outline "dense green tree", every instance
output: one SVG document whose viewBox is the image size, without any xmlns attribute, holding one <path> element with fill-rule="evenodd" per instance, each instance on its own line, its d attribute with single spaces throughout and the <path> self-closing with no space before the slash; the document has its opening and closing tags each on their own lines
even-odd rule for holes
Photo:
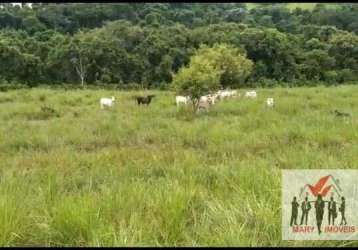
<svg viewBox="0 0 358 250">
<path fill-rule="evenodd" d="M 202 46 L 198 52 L 202 58 L 207 58 L 208 61 L 214 68 L 220 72 L 220 85 L 225 88 L 230 87 L 238 87 L 242 86 L 247 78 L 251 73 L 253 65 L 252 61 L 246 58 L 246 53 L 241 49 L 235 48 L 234 46 L 226 44 L 216 44 L 212 47 Z"/>
<path fill-rule="evenodd" d="M 200 97 L 218 89 L 220 87 L 237 86 L 244 82 L 251 72 L 252 66 L 252 62 L 245 57 L 245 53 L 243 51 L 226 44 L 215 44 L 212 48 L 205 45 L 201 46 L 197 51 L 190 59 L 189 65 L 180 69 L 178 73 L 174 76 L 173 83 L 174 88 L 178 94 L 189 96 L 193 102 L 193 106 L 196 111 Z"/>
<path fill-rule="evenodd" d="M 253 28 L 244 30 L 241 34 L 239 41 L 240 44 L 243 44 L 247 52 L 248 58 L 254 61 L 256 65 L 265 64 L 265 69 L 263 72 L 262 65 L 254 69 L 253 79 L 258 79 L 262 77 L 271 78 L 282 81 L 289 81 L 297 77 L 297 73 L 295 40 L 292 37 L 280 32 L 275 29 L 261 29 Z M 265 72 L 265 76 L 261 74 Z"/>
<path fill-rule="evenodd" d="M 214 90 L 218 89 L 220 85 L 220 72 L 216 69 L 211 64 L 206 61 L 207 59 L 197 55 L 192 58 L 189 66 L 181 68 L 177 74 L 173 78 L 173 88 L 175 89 L 176 93 L 180 95 L 189 96 L 192 102 L 194 111 L 196 111 L 199 103 L 200 97 L 209 93 Z"/>
<path fill-rule="evenodd" d="M 330 46 L 329 53 L 336 58 L 337 65 L 342 68 L 346 68 L 354 70 L 358 70 L 358 36 L 351 33 L 346 32 L 338 34 L 332 36 L 329 41 Z"/>
<path fill-rule="evenodd" d="M 221 76 L 220 83 L 226 86 L 252 86 L 283 81 L 291 83 L 300 82 L 324 81 L 331 84 L 357 80 L 358 73 L 357 50 L 358 5 L 351 3 L 337 5 L 317 4 L 313 10 L 289 9 L 286 4 L 258 4 L 249 10 L 243 3 L 106 3 L 62 3 L 34 4 L 32 9 L 15 7 L 4 3 L 0 9 L 0 78 L 10 82 L 22 82 L 33 85 L 40 83 L 51 84 L 74 83 L 95 84 L 141 85 L 151 87 L 168 85 L 173 81 L 172 77 L 183 67 L 188 67 L 190 58 L 201 45 L 206 45 L 211 48 L 220 43 L 231 49 L 234 56 L 237 50 L 244 57 L 252 61 L 252 73 L 247 80 L 237 79 L 231 75 Z M 226 59 L 225 63 L 232 65 L 233 73 L 237 68 L 235 62 Z M 222 57 L 230 58 L 221 50 Z"/>
</svg>

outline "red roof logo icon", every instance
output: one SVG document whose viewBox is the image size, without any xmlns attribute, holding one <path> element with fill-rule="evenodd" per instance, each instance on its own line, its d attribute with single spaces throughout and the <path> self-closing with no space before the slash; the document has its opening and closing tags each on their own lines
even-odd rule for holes
<svg viewBox="0 0 358 250">
<path fill-rule="evenodd" d="M 316 197 L 317 196 L 320 194 L 323 198 L 324 197 L 329 193 L 329 191 L 333 189 L 339 194 L 338 190 L 341 191 L 341 189 L 338 184 L 338 181 L 331 175 L 326 175 L 328 176 L 321 177 L 314 185 L 308 184 L 305 185 L 302 189 L 301 194 L 303 193 L 306 188 L 308 188 L 308 189 L 312 195 Z M 332 182 L 329 182 L 329 180 L 332 180 Z"/>
</svg>

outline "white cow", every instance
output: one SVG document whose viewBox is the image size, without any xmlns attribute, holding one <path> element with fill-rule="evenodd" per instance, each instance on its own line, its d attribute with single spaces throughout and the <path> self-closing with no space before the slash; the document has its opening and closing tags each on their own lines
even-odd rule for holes
<svg viewBox="0 0 358 250">
<path fill-rule="evenodd" d="M 219 90 L 217 93 L 219 97 L 219 99 L 224 99 L 231 96 L 231 92 L 227 90 Z"/>
<path fill-rule="evenodd" d="M 114 105 L 115 97 L 112 96 L 111 98 L 104 98 L 104 97 L 100 99 L 100 104 L 102 110 L 105 107 L 110 107 Z"/>
<path fill-rule="evenodd" d="M 206 102 L 206 101 L 210 103 L 208 104 L 215 104 L 216 101 L 218 97 L 218 94 L 216 93 L 214 94 L 210 94 L 203 96 L 200 98 L 201 100 Z"/>
<path fill-rule="evenodd" d="M 237 90 L 231 90 L 225 89 L 227 90 L 219 90 L 217 93 L 217 94 L 219 98 L 219 99 L 223 99 L 236 96 L 238 95 Z"/>
<path fill-rule="evenodd" d="M 268 107 L 273 107 L 274 105 L 274 99 L 272 98 L 267 98 L 266 103 Z"/>
<path fill-rule="evenodd" d="M 215 104 L 216 100 L 218 100 L 219 96 L 216 92 L 215 94 L 210 95 L 212 102 L 212 104 Z"/>
<path fill-rule="evenodd" d="M 256 98 L 257 96 L 257 95 L 256 91 L 252 90 L 254 91 L 248 91 L 245 93 L 245 97 L 247 97 Z"/>
<path fill-rule="evenodd" d="M 199 102 L 200 103 L 204 103 L 213 104 L 215 103 L 214 96 L 210 94 L 203 96 L 200 97 Z"/>
<path fill-rule="evenodd" d="M 200 112 L 202 110 L 208 111 L 210 105 L 211 105 L 215 104 L 216 94 L 207 94 L 209 95 L 202 96 L 200 97 L 198 105 L 198 109 L 197 112 Z"/>
<path fill-rule="evenodd" d="M 232 97 L 236 96 L 240 96 L 240 94 L 238 94 L 237 90 L 232 90 L 231 92 L 231 96 L 234 96 Z"/>
<path fill-rule="evenodd" d="M 199 100 L 197 112 L 200 112 L 202 110 L 208 111 L 209 107 L 211 103 L 211 98 L 207 96 L 202 96 Z"/>
<path fill-rule="evenodd" d="M 185 104 L 185 105 L 190 101 L 190 97 L 188 96 L 176 96 L 176 105 L 179 107 L 180 104 Z"/>
</svg>

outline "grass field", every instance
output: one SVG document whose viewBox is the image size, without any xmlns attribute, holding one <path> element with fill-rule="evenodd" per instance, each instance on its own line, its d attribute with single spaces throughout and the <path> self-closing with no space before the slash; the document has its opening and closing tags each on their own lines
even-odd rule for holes
<svg viewBox="0 0 358 250">
<path fill-rule="evenodd" d="M 237 98 L 219 103 L 208 112 L 194 117 L 176 109 L 174 101 L 174 93 L 162 91 L 150 91 L 157 95 L 150 107 L 137 107 L 131 97 L 139 92 L 100 90 L 52 90 L 48 89 L 18 90 L 0 93 L 0 246 L 232 246 L 358 246 L 358 242 L 340 241 L 323 241 L 297 242 L 281 240 L 281 169 L 339 168 L 358 169 L 358 85 L 337 87 L 257 89 L 258 96 L 256 100 Z M 116 106 L 110 110 L 99 110 L 99 97 L 116 96 Z M 335 109 L 350 113 L 351 118 L 340 118 L 331 113 Z M 265 107 L 265 98 L 275 97 L 275 106 L 272 110 Z M 42 106 L 52 107 L 55 111 L 41 110 Z"/>
</svg>

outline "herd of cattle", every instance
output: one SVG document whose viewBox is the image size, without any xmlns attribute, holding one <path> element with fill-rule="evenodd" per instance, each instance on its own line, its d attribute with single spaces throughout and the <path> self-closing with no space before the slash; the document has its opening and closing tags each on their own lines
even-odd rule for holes
<svg viewBox="0 0 358 250">
<path fill-rule="evenodd" d="M 203 110 L 207 111 L 210 105 L 214 105 L 218 101 L 234 97 L 240 96 L 242 95 L 236 91 L 238 90 L 220 90 L 215 93 L 208 94 L 199 98 L 198 107 L 198 111 Z M 149 105 L 151 101 L 156 95 L 149 95 L 147 96 L 133 96 L 136 100 L 138 105 L 144 104 Z M 111 98 L 104 98 L 106 97 L 100 99 L 100 105 L 101 109 L 106 107 L 110 107 L 114 105 L 115 97 L 112 96 Z M 178 108 L 182 105 L 187 105 L 192 99 L 188 96 L 176 96 L 176 104 Z M 245 92 L 245 97 L 250 98 L 255 98 L 258 96 L 255 90 Z M 274 100 L 272 97 L 266 99 L 266 104 L 269 108 L 274 106 Z"/>
<path fill-rule="evenodd" d="M 238 90 L 220 90 L 215 93 L 210 94 L 203 96 L 202 95 L 199 99 L 198 107 L 198 111 L 203 110 L 208 110 L 209 106 L 214 104 L 218 101 L 233 97 L 240 96 L 242 95 L 236 91 Z M 177 107 L 184 104 L 185 106 L 191 100 L 189 96 L 176 96 L 176 103 Z M 248 91 L 245 93 L 245 97 L 251 98 L 255 98 L 258 96 L 257 95 L 256 91 Z M 269 98 L 272 99 L 271 101 L 266 103 L 271 107 L 272 105 L 273 107 L 273 99 Z"/>
</svg>

